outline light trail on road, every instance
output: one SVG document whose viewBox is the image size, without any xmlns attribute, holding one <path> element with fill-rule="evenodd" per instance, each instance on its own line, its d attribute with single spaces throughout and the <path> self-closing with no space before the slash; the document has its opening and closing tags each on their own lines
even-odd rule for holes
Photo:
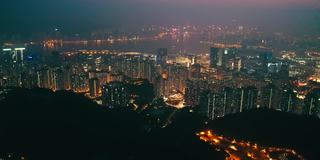
<svg viewBox="0 0 320 160">
<path fill-rule="evenodd" d="M 284 157 L 291 157 L 298 160 L 304 160 L 303 156 L 300 155 L 295 151 L 291 149 L 280 148 L 272 147 L 262 147 L 255 143 L 240 141 L 238 141 L 234 139 L 232 140 L 228 138 L 215 134 L 213 131 L 209 130 L 207 131 L 203 131 L 199 133 L 196 134 L 200 139 L 215 146 L 220 149 L 224 150 L 229 156 L 230 157 L 226 157 L 226 160 L 241 160 L 245 159 L 256 160 L 279 160 L 283 158 Z M 277 157 L 273 157 L 272 154 L 277 155 L 279 155 Z"/>
</svg>

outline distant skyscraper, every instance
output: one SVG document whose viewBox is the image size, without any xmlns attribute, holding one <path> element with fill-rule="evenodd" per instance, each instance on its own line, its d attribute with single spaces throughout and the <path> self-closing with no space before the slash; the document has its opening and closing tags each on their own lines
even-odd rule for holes
<svg viewBox="0 0 320 160">
<path fill-rule="evenodd" d="M 168 54 L 168 50 L 165 48 L 159 48 L 157 52 L 157 56 L 156 61 L 157 59 L 157 64 L 163 66 L 166 62 Z"/>
<path fill-rule="evenodd" d="M 198 105 L 200 99 L 201 93 L 209 88 L 208 81 L 204 80 L 195 79 L 193 80 L 187 80 L 186 82 L 185 97 L 185 101 L 187 105 L 193 106 L 193 107 Z"/>
<path fill-rule="evenodd" d="M 315 64 L 314 70 L 315 72 L 314 77 L 318 80 L 320 80 L 320 63 L 318 60 Z"/>
<path fill-rule="evenodd" d="M 25 80 L 26 74 L 27 73 L 23 73 L 24 59 L 24 54 L 25 48 L 23 47 L 10 47 L 6 48 L 3 48 L 0 52 L 1 52 L 0 57 L 0 68 L 5 69 L 7 74 L 6 75 L 6 81 L 8 82 L 7 85 L 13 87 L 23 87 L 26 85 L 21 81 Z"/>
<path fill-rule="evenodd" d="M 250 87 L 241 88 L 239 89 L 241 93 L 240 92 L 241 97 L 240 106 L 240 112 L 245 111 L 243 110 L 248 110 L 253 109 L 257 107 L 257 100 L 258 92 L 257 88 L 256 88 L 252 86 L 248 86 Z"/>
<path fill-rule="evenodd" d="M 306 115 L 311 115 L 316 116 L 320 118 L 320 89 L 316 89 L 312 90 L 306 97 L 306 101 L 305 102 L 306 104 L 305 111 L 304 111 Z"/>
<path fill-rule="evenodd" d="M 206 92 L 203 92 L 201 95 L 200 104 L 198 109 L 200 114 L 209 118 L 209 119 L 213 119 L 217 118 L 222 117 L 225 115 L 225 111 L 223 107 L 224 100 L 223 97 L 224 97 L 223 94 L 218 93 L 210 91 Z"/>
<path fill-rule="evenodd" d="M 185 100 L 186 104 L 191 106 L 195 106 L 197 105 L 199 100 L 200 90 L 197 85 L 194 84 L 194 81 L 188 80 L 186 82 L 185 96 Z"/>
<path fill-rule="evenodd" d="M 71 75 L 71 87 L 73 91 L 80 92 L 85 92 L 89 90 L 87 90 L 88 82 L 88 76 L 85 74 L 83 73 L 79 73 L 81 74 L 75 74 Z"/>
<path fill-rule="evenodd" d="M 37 73 L 38 84 L 37 86 L 41 88 L 55 89 L 53 87 L 53 84 L 54 80 L 53 82 L 54 75 L 53 71 L 48 67 L 46 67 L 48 66 L 44 67 L 39 71 Z"/>
<path fill-rule="evenodd" d="M 268 63 L 272 61 L 273 57 L 273 54 L 270 52 L 264 52 L 266 53 L 261 53 L 259 56 L 260 61 L 262 64 L 263 69 L 266 70 L 267 70 L 268 64 Z"/>
<path fill-rule="evenodd" d="M 2 64 L 1 65 L 7 64 L 11 63 L 12 57 L 12 49 L 10 48 L 4 48 L 4 50 L 3 48 L 0 56 L 2 58 L 0 59 Z"/>
<path fill-rule="evenodd" d="M 0 87 L 8 87 L 9 83 L 8 85 L 8 78 L 6 76 L 0 75 Z"/>
<path fill-rule="evenodd" d="M 287 89 L 282 89 L 281 94 L 281 99 L 280 106 L 282 107 L 280 107 L 282 111 L 291 112 L 293 111 L 296 99 L 296 95 L 293 91 L 293 89 L 289 88 L 285 88 Z"/>
<path fill-rule="evenodd" d="M 9 55 L 10 56 L 13 63 L 16 64 L 23 65 L 24 63 L 24 54 L 25 48 L 23 47 L 18 47 L 16 48 L 3 48 L 2 50 L 3 54 Z"/>
<path fill-rule="evenodd" d="M 234 64 L 235 68 L 235 70 L 240 71 L 241 71 L 242 67 L 243 67 L 242 60 L 240 57 L 236 57 L 235 60 Z"/>
<path fill-rule="evenodd" d="M 219 67 L 223 67 L 221 66 L 225 65 L 225 63 L 226 59 L 225 59 L 227 52 L 227 50 L 221 49 L 219 49 L 217 60 L 217 66 Z"/>
<path fill-rule="evenodd" d="M 100 82 L 98 78 L 91 78 L 90 80 L 89 78 L 89 83 L 90 97 L 98 97 L 100 93 Z"/>
<path fill-rule="evenodd" d="M 230 114 L 237 113 L 242 111 L 241 106 L 242 108 L 241 103 L 243 99 L 242 98 L 242 94 L 241 89 L 235 88 L 225 87 L 223 90 L 223 103 L 222 103 L 224 115 Z"/>
<path fill-rule="evenodd" d="M 54 75 L 53 80 L 53 88 L 51 89 L 56 90 L 65 90 L 64 85 L 64 80 L 63 73 L 62 69 L 58 68 L 54 71 L 53 77 Z"/>
<path fill-rule="evenodd" d="M 262 107 L 270 109 L 280 109 L 280 100 L 281 96 L 280 91 L 274 84 L 269 84 L 263 88 L 262 93 L 260 99 L 261 99 L 261 103 Z"/>
<path fill-rule="evenodd" d="M 201 65 L 199 64 L 195 64 L 191 66 L 190 73 L 190 77 L 189 75 L 190 78 L 199 79 L 201 76 Z"/>
<path fill-rule="evenodd" d="M 129 94 L 127 84 L 123 82 L 112 82 L 103 86 L 102 91 L 103 105 L 113 108 L 116 107 L 124 107 L 128 105 L 129 101 Z"/>
<path fill-rule="evenodd" d="M 217 67 L 218 61 L 218 57 L 219 49 L 214 47 L 211 47 L 210 52 L 210 67 Z"/>
<path fill-rule="evenodd" d="M 169 95 L 168 80 L 168 75 L 165 71 L 164 73 L 157 75 L 155 78 L 154 84 L 155 88 L 155 94 L 157 98 Z"/>
<path fill-rule="evenodd" d="M 71 68 L 68 66 L 66 66 L 63 71 L 63 77 L 64 81 L 63 79 L 64 83 L 64 89 L 69 90 L 71 89 Z"/>
<path fill-rule="evenodd" d="M 20 65 L 24 65 L 24 54 L 25 48 L 23 47 L 21 48 L 15 48 L 13 52 L 13 57 L 12 57 L 14 62 L 18 63 Z"/>
</svg>

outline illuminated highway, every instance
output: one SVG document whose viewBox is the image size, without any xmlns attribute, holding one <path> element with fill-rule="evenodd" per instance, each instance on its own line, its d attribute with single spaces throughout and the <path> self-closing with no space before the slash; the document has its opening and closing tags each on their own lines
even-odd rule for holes
<svg viewBox="0 0 320 160">
<path fill-rule="evenodd" d="M 288 159 L 288 157 L 293 158 L 291 159 L 303 160 L 304 158 L 295 151 L 290 149 L 279 148 L 273 147 L 263 147 L 253 143 L 241 141 L 238 141 L 234 139 L 232 140 L 228 138 L 215 134 L 214 132 L 209 130 L 210 131 L 204 131 L 196 134 L 202 140 L 215 146 L 219 149 L 224 150 L 227 154 L 228 152 L 229 157 L 226 158 L 226 160 L 244 160 L 242 159 L 248 160 L 246 159 L 253 160 L 275 160 Z"/>
</svg>

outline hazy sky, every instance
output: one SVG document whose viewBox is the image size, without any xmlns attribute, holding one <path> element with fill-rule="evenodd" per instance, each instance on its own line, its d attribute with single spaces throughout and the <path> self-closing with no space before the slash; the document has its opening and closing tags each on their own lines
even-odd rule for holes
<svg viewBox="0 0 320 160">
<path fill-rule="evenodd" d="M 111 27 L 125 27 L 146 25 L 153 24 L 182 24 L 193 23 L 206 24 L 229 23 L 233 22 L 261 26 L 271 29 L 285 30 L 290 29 L 295 29 L 308 31 L 312 29 L 320 30 L 320 14 L 319 10 L 320 6 L 320 0 L 1 0 L 0 5 L 0 33 L 27 33 L 43 31 L 48 31 L 52 28 L 59 27 L 68 32 L 74 32 L 91 31 L 95 29 L 99 29 Z"/>
<path fill-rule="evenodd" d="M 218 5 L 223 6 L 242 5 L 249 5 L 253 6 L 266 5 L 276 6 L 283 5 L 302 5 L 311 6 L 318 5 L 320 1 L 316 0 L 119 0 L 117 1 L 127 2 L 132 1 L 146 3 L 161 3 L 174 4 L 178 4 L 205 5 Z"/>
</svg>

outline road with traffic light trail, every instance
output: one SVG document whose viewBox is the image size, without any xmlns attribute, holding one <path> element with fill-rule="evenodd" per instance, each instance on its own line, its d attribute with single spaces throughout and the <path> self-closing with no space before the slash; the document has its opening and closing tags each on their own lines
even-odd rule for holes
<svg viewBox="0 0 320 160">
<path fill-rule="evenodd" d="M 227 138 L 223 136 L 216 134 L 213 131 L 209 130 L 208 131 L 204 131 L 196 134 L 202 140 L 214 146 L 218 149 L 223 150 L 230 156 L 225 159 L 228 160 L 272 160 L 289 159 L 300 160 L 304 160 L 304 158 L 295 151 L 291 149 L 280 148 L 272 147 L 262 147 L 255 143 L 253 143 L 242 141 L 238 141 L 234 139 Z"/>
</svg>

